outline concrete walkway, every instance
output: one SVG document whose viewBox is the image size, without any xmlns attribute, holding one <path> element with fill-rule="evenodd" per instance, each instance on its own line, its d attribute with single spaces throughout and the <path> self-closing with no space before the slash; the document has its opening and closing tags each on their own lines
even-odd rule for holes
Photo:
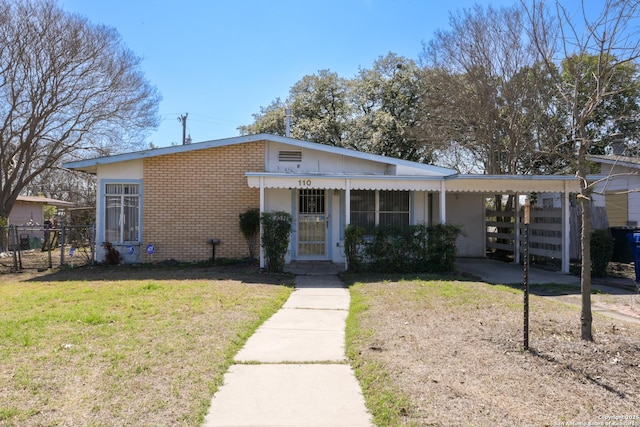
<svg viewBox="0 0 640 427">
<path fill-rule="evenodd" d="M 235 357 L 235 362 L 225 375 L 224 384 L 213 397 L 203 427 L 234 426 L 372 426 L 372 420 L 366 409 L 360 387 L 346 359 L 345 350 L 345 321 L 349 310 L 350 294 L 336 275 L 298 275 L 296 279 L 296 288 L 285 305 L 259 328 Z"/>
</svg>

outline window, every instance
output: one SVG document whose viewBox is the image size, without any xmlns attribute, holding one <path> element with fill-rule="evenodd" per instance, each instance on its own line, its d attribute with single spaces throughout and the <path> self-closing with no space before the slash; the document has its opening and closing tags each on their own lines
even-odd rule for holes
<svg viewBox="0 0 640 427">
<path fill-rule="evenodd" d="M 371 190 L 352 190 L 350 194 L 351 211 L 350 216 L 350 223 L 356 226 L 362 227 L 366 229 L 371 229 L 376 226 L 375 217 L 375 191 Z"/>
<path fill-rule="evenodd" d="M 140 208 L 140 184 L 106 184 L 105 189 L 105 240 L 114 243 L 131 242 L 135 242 L 139 241 Z"/>
<path fill-rule="evenodd" d="M 405 191 L 380 191 L 379 194 L 379 224 L 392 226 L 405 227 L 409 225 L 409 192 Z"/>
<path fill-rule="evenodd" d="M 410 222 L 409 195 L 409 191 L 357 190 L 352 190 L 350 200 L 351 204 L 350 221 L 351 224 L 362 227 L 369 230 L 378 225 L 396 226 L 403 227 L 408 226 Z"/>
</svg>

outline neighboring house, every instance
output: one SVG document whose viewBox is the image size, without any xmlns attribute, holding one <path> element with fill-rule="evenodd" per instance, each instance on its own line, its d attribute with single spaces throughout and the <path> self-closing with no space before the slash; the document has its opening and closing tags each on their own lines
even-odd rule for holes
<svg viewBox="0 0 640 427">
<path fill-rule="evenodd" d="M 268 134 L 259 134 L 149 150 L 68 163 L 64 167 L 97 175 L 96 227 L 99 260 L 103 257 L 102 242 L 109 241 L 124 255 L 125 262 L 146 262 L 172 259 L 188 261 L 206 260 L 213 254 L 208 239 L 220 239 L 215 256 L 230 257 L 247 257 L 248 249 L 239 227 L 239 215 L 252 207 L 263 211 L 286 211 L 292 215 L 293 223 L 287 260 L 323 260 L 344 263 L 344 230 L 347 225 L 409 224 L 445 222 L 463 225 L 464 233 L 457 241 L 459 256 L 483 257 L 486 252 L 486 234 L 485 197 L 495 194 L 563 193 L 562 236 L 568 236 L 569 220 L 568 207 L 569 193 L 579 191 L 579 184 L 574 176 L 517 176 L 459 175 L 454 170 Z M 562 271 L 569 272 L 568 242 L 564 241 Z M 146 253 L 149 245 L 153 245 L 153 254 Z M 264 258 L 261 252 L 260 263 L 264 267 Z"/>
<path fill-rule="evenodd" d="M 18 196 L 9 215 L 8 222 L 9 225 L 21 226 L 30 225 L 43 227 L 45 219 L 44 217 L 44 207 L 48 205 L 61 208 L 68 207 L 72 207 L 74 203 L 44 197 L 34 196 Z"/>
<path fill-rule="evenodd" d="M 640 223 L 640 158 L 614 154 L 610 155 L 600 155 L 588 156 L 590 160 L 600 165 L 600 174 L 603 178 L 596 184 L 593 199 L 595 204 L 606 207 L 607 216 L 610 227 L 638 227 Z"/>
</svg>

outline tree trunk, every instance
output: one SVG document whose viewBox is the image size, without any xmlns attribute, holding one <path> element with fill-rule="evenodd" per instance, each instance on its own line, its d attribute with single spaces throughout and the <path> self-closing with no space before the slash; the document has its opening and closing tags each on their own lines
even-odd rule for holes
<svg viewBox="0 0 640 427">
<path fill-rule="evenodd" d="M 591 212 L 590 205 L 591 203 L 589 193 L 585 194 L 585 189 L 581 189 L 582 219 L 581 242 L 582 252 L 581 275 L 581 340 L 593 341 L 592 330 L 591 290 L 591 266 L 590 247 L 591 223 Z"/>
<path fill-rule="evenodd" d="M 581 340 L 593 341 L 592 330 L 591 287 L 591 259 L 590 240 L 592 224 L 591 223 L 591 198 L 589 185 L 586 179 L 587 171 L 586 158 L 589 138 L 585 127 L 584 120 L 580 120 L 578 129 L 580 136 L 580 144 L 578 152 L 577 171 L 577 175 L 580 182 L 580 200 L 582 207 L 581 220 L 582 218 L 581 244 Z"/>
</svg>

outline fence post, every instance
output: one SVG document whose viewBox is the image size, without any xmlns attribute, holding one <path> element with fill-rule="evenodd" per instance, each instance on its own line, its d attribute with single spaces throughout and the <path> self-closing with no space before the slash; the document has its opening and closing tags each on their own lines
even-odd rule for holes
<svg viewBox="0 0 640 427">
<path fill-rule="evenodd" d="M 90 225 L 91 229 L 91 234 L 90 232 L 91 239 L 90 243 L 91 247 L 91 266 L 94 266 L 96 254 L 96 246 L 95 248 L 96 242 L 96 230 L 95 223 L 94 223 Z"/>
<path fill-rule="evenodd" d="M 14 272 L 18 272 L 22 269 L 22 265 L 20 255 L 20 247 L 18 237 L 18 232 L 16 227 L 10 224 L 9 229 L 10 246 L 12 247 L 13 252 L 14 268 Z"/>
<path fill-rule="evenodd" d="M 52 229 L 48 228 L 44 230 L 46 235 L 45 242 L 46 247 L 48 254 L 48 268 L 51 269 L 52 267 L 52 257 L 51 253 L 52 249 L 51 232 L 51 230 Z"/>
<path fill-rule="evenodd" d="M 60 260 L 60 264 L 61 266 L 65 265 L 64 258 L 65 247 L 66 235 L 66 225 L 62 224 L 61 227 L 61 243 Z"/>
</svg>

